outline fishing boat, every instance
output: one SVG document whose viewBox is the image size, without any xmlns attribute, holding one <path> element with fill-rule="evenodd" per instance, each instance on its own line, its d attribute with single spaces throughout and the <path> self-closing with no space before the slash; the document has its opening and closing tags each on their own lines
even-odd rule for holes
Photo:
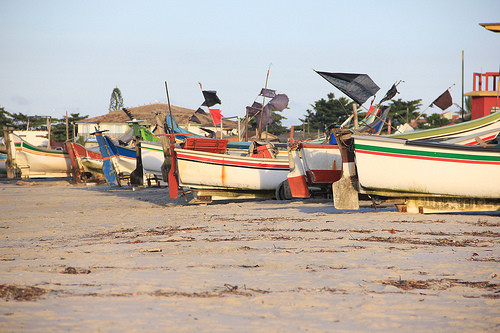
<svg viewBox="0 0 500 333">
<path fill-rule="evenodd" d="M 137 162 L 137 153 L 135 149 L 116 145 L 114 143 L 109 136 L 103 135 L 103 131 L 97 131 L 91 134 L 95 134 L 98 142 L 100 151 L 102 158 L 102 171 L 107 181 L 110 186 L 120 186 L 120 180 L 129 178 L 138 167 Z M 142 164 L 140 167 L 142 173 Z"/>
<path fill-rule="evenodd" d="M 178 175 L 181 186 L 195 191 L 195 200 L 209 202 L 213 200 L 230 198 L 234 199 L 243 198 L 274 197 L 277 186 L 285 180 L 289 171 L 289 159 L 277 158 L 277 151 L 269 144 L 256 146 L 254 153 L 249 156 L 238 156 L 226 154 L 228 140 L 222 139 L 190 138 L 185 141 L 182 147 L 174 149 Z"/>
<path fill-rule="evenodd" d="M 71 177 L 71 160 L 69 154 L 63 150 L 49 149 L 38 147 L 27 142 L 17 135 L 9 132 L 9 136 L 13 154 L 12 158 L 14 167 L 21 176 L 21 178 L 38 178 L 61 177 Z"/>
<path fill-rule="evenodd" d="M 6 153 L 0 152 L 0 178 L 1 178 L 7 177 L 7 170 L 6 165 L 7 159 L 8 157 Z"/>
<path fill-rule="evenodd" d="M 102 155 L 99 151 L 99 147 L 94 147 L 95 151 L 77 143 L 69 141 L 65 141 L 65 148 L 70 156 L 72 165 L 72 174 L 73 178 L 76 183 L 87 182 L 102 182 L 106 180 L 102 169 L 103 160 Z"/>
<path fill-rule="evenodd" d="M 386 135 L 386 137 L 393 138 L 403 138 L 407 140 L 431 140 L 450 139 L 473 135 L 477 135 L 484 132 L 492 130 L 500 130 L 500 112 L 496 112 L 480 118 L 452 125 L 429 129 Z"/>
<path fill-rule="evenodd" d="M 288 184 L 283 184 L 284 189 L 290 188 L 290 198 L 285 195 L 280 199 L 302 198 L 310 198 L 312 187 L 319 187 L 319 193 L 329 193 L 332 184 L 340 179 L 342 174 L 342 159 L 337 142 L 333 139 L 331 144 L 312 143 L 308 141 L 294 143 L 290 144 L 288 153 L 290 165 L 290 172 L 287 176 L 287 180 Z M 379 134 L 391 107 L 384 107 L 384 109 L 376 112 L 370 112 L 375 116 L 367 124 L 357 131 L 374 135 Z"/>
<path fill-rule="evenodd" d="M 361 135 L 353 135 L 356 169 L 360 192 L 372 195 L 404 199 L 400 207 L 407 211 L 418 212 L 428 212 L 496 210 L 500 209 L 500 146 L 491 147 L 463 145 Z"/>
<path fill-rule="evenodd" d="M 163 179 L 162 172 L 162 166 L 164 162 L 164 156 L 162 144 L 160 142 L 146 141 L 140 141 L 142 161 L 144 173 L 147 179 L 152 179 L 159 180 Z"/>
</svg>

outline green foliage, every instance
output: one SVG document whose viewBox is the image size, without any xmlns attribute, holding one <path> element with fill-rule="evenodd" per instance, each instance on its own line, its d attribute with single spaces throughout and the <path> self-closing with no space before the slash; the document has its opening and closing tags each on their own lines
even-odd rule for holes
<svg viewBox="0 0 500 333">
<path fill-rule="evenodd" d="M 443 117 L 440 114 L 434 113 L 429 116 L 425 118 L 427 123 L 423 126 L 426 128 L 435 128 L 447 125 L 448 125 L 452 122 L 450 120 Z"/>
<path fill-rule="evenodd" d="M 273 112 L 271 118 L 272 116 L 273 122 L 269 125 L 267 126 L 267 131 L 272 134 L 275 135 L 279 135 L 284 133 L 288 131 L 288 129 L 282 125 L 282 120 L 287 119 L 287 118 L 283 116 L 279 113 L 277 112 Z M 256 130 L 258 127 L 258 125 L 255 118 L 252 118 L 249 122 L 249 130 Z M 265 132 L 266 128 L 263 129 Z"/>
<path fill-rule="evenodd" d="M 1 131 L 3 127 L 11 127 L 13 126 L 12 119 L 12 115 L 7 111 L 5 111 L 4 107 L 0 107 L 0 129 Z M 4 135 L 2 134 L 4 133 L 0 133 L 0 136 Z"/>
<path fill-rule="evenodd" d="M 395 129 L 400 125 L 402 125 L 408 121 L 409 123 L 416 118 L 420 112 L 421 103 L 421 99 L 409 101 L 403 101 L 400 99 L 396 100 L 391 100 L 390 107 L 391 105 L 391 109 L 388 115 L 388 119 L 390 116 L 392 119 L 392 125 Z"/>
<path fill-rule="evenodd" d="M 123 98 L 120 89 L 117 87 L 115 87 L 112 92 L 110 100 L 109 111 L 116 111 L 122 109 L 124 106 L 123 102 Z"/>
<path fill-rule="evenodd" d="M 45 118 L 36 116 L 32 117 L 25 115 L 21 113 L 11 113 L 5 110 L 3 106 L 0 109 L 0 128 L 5 126 L 7 127 L 11 127 L 15 130 L 27 130 L 29 125 L 29 129 L 39 129 L 40 126 L 45 125 L 46 128 L 46 122 Z"/>
<path fill-rule="evenodd" d="M 334 93 L 327 94 L 328 100 L 323 99 L 323 98 L 315 102 L 312 106 L 314 110 L 307 109 L 304 119 L 298 119 L 304 123 L 308 123 L 310 131 L 324 130 L 325 127 L 333 123 L 340 124 L 344 122 L 352 113 L 352 105 L 354 102 L 344 97 L 340 97 L 339 99 L 335 99 Z"/>
<path fill-rule="evenodd" d="M 88 116 L 80 116 L 79 113 L 72 113 L 68 118 L 68 130 L 69 138 L 66 137 L 66 118 L 64 117 L 60 119 L 52 119 L 51 130 L 51 139 L 57 142 L 62 142 L 73 138 L 73 126 L 77 126 L 72 123 L 80 120 L 88 118 Z"/>
<path fill-rule="evenodd" d="M 0 107 L 0 129 L 5 126 L 11 127 L 15 130 L 40 130 L 47 131 L 47 117 L 37 116 L 30 116 L 20 113 L 12 113 L 5 111 L 4 107 Z M 54 118 L 50 118 L 51 128 L 51 139 L 58 142 L 62 142 L 66 140 L 66 118 L 64 117 L 60 119 Z M 72 123 L 76 121 L 88 118 L 88 115 L 81 117 L 79 113 L 72 113 L 68 118 L 69 129 L 68 130 L 70 140 L 73 136 L 73 127 Z"/>
</svg>

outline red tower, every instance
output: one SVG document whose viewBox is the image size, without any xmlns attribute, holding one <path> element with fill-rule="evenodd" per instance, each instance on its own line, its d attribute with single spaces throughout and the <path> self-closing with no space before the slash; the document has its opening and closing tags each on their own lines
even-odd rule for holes
<svg viewBox="0 0 500 333">
<path fill-rule="evenodd" d="M 499 112 L 500 103 L 499 99 L 500 87 L 498 83 L 499 77 L 499 72 L 488 72 L 484 73 L 473 73 L 473 91 L 469 92 L 463 95 L 472 97 L 472 102 L 471 119 L 475 119 L 483 117 L 495 111 Z"/>
</svg>

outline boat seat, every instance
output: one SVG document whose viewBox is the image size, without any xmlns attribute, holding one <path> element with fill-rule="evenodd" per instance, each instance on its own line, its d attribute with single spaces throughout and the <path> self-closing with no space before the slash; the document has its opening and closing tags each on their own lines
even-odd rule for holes
<svg viewBox="0 0 500 333">
<path fill-rule="evenodd" d="M 226 139 L 222 139 L 200 138 L 187 138 L 182 146 L 183 149 L 200 151 L 212 153 L 224 154 L 226 151 L 228 140 Z"/>
<path fill-rule="evenodd" d="M 253 141 L 250 146 L 249 149 L 248 157 L 265 158 L 273 159 L 277 157 L 278 153 L 279 153 L 277 148 L 272 144 L 271 143 L 261 144 L 257 142 Z"/>
</svg>

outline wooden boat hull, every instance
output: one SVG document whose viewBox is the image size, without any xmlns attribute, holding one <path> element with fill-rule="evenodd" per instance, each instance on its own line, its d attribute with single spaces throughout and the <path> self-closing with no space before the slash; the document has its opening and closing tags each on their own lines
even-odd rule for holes
<svg viewBox="0 0 500 333">
<path fill-rule="evenodd" d="M 304 166 L 304 170 L 307 176 L 308 184 L 330 184 L 340 179 L 342 171 L 342 160 L 337 145 L 327 145 L 301 144 L 299 146 Z"/>
<path fill-rule="evenodd" d="M 201 189 L 224 189 L 247 190 L 275 190 L 281 182 L 287 179 L 287 175 L 289 172 L 289 163 L 288 159 L 271 159 L 236 156 L 181 149 L 175 149 L 178 167 L 180 182 L 182 186 Z"/>
<path fill-rule="evenodd" d="M 500 149 L 486 147 L 455 145 L 427 142 L 420 142 L 378 137 L 353 135 L 355 146 L 356 167 L 360 186 L 366 192 L 380 195 L 401 197 L 409 195 L 418 196 L 452 196 L 466 198 L 483 198 L 496 199 L 500 198 Z"/>
<path fill-rule="evenodd" d="M 6 160 L 7 162 L 7 154 L 0 153 L 0 178 L 7 177 Z"/>
<path fill-rule="evenodd" d="M 331 184 L 339 180 L 342 174 L 342 158 L 337 145 L 319 144 L 313 144 L 299 143 L 297 149 L 293 147 L 289 150 L 290 172 L 287 177 L 291 192 L 292 197 L 297 198 L 307 198 L 310 196 L 308 186 Z"/>
<path fill-rule="evenodd" d="M 11 133 L 9 138 L 15 147 L 15 153 L 13 157 L 14 164 L 18 170 L 20 170 L 22 178 L 38 178 L 61 177 L 71 177 L 71 168 L 72 166 L 70 157 L 68 153 L 62 150 L 58 150 L 46 149 L 32 145 L 16 135 Z"/>
<path fill-rule="evenodd" d="M 444 138 L 451 139 L 455 137 L 459 137 L 472 135 L 476 135 L 482 132 L 494 129 L 500 129 L 500 112 L 496 112 L 484 117 L 477 119 L 452 125 L 429 129 L 388 135 L 384 137 L 397 138 L 403 138 L 408 140 L 427 139 L 435 139 Z"/>
<path fill-rule="evenodd" d="M 162 180 L 162 173 L 161 168 L 164 161 L 164 155 L 162 145 L 160 142 L 141 141 L 141 150 L 142 162 L 145 176 L 153 175 Z"/>
<path fill-rule="evenodd" d="M 102 170 L 103 159 L 102 156 L 99 152 L 93 151 L 77 143 L 66 141 L 65 144 L 66 150 L 70 156 L 72 164 L 72 175 L 75 182 L 98 181 L 96 182 L 106 181 Z"/>
</svg>

